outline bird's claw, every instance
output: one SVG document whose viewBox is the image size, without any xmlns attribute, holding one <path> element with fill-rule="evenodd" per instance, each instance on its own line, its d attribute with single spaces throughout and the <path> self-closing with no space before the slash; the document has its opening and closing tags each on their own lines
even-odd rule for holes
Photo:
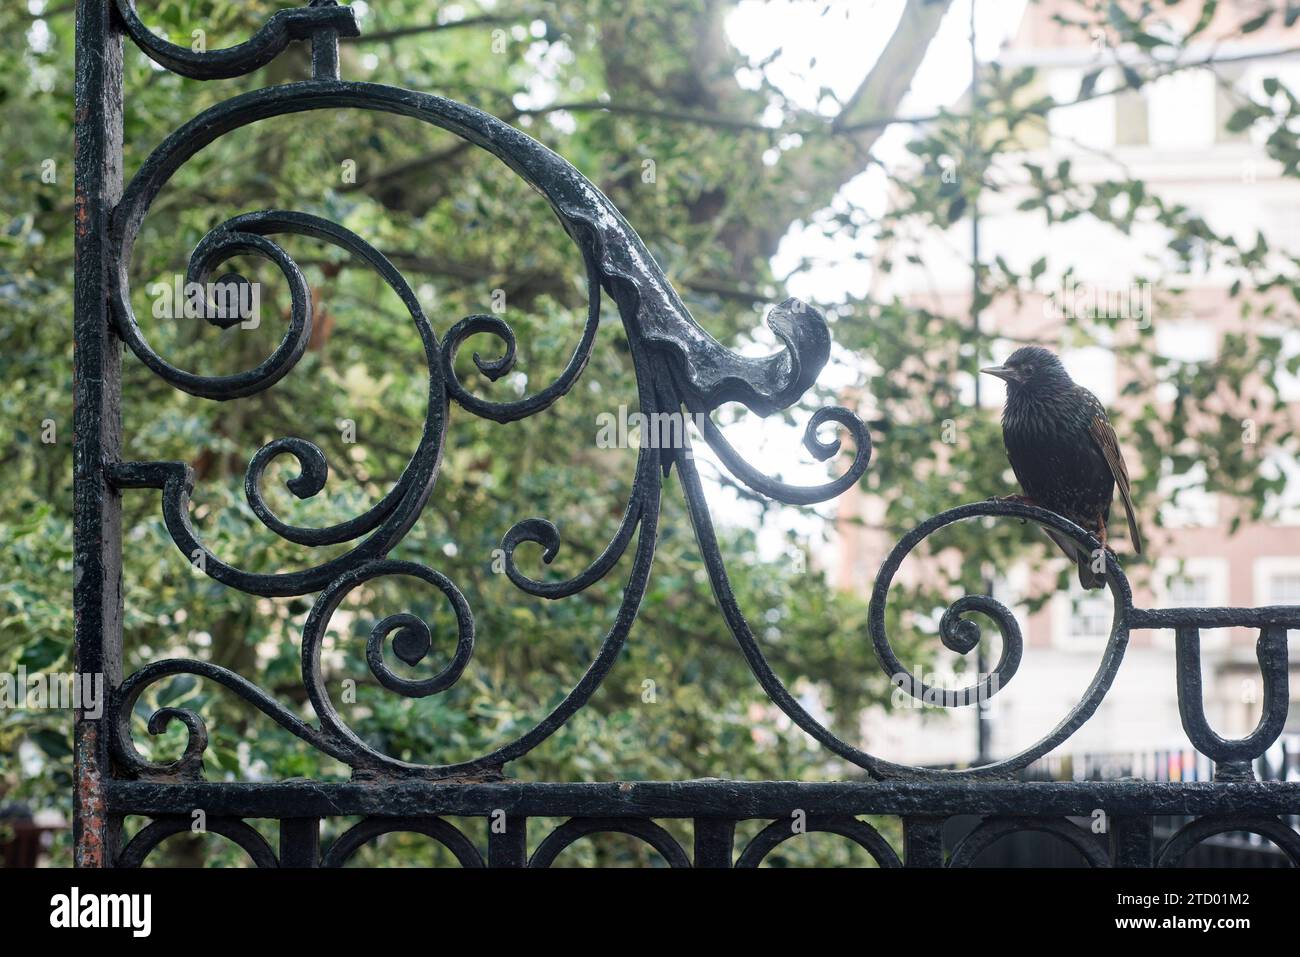
<svg viewBox="0 0 1300 957">
<path fill-rule="evenodd" d="M 1010 496 L 990 496 L 986 501 L 1001 503 L 1010 503 L 1034 506 L 1037 504 L 1031 498 L 1021 495 L 1012 495 Z M 1019 520 L 1021 524 L 1027 524 L 1027 519 L 1021 518 Z"/>
</svg>

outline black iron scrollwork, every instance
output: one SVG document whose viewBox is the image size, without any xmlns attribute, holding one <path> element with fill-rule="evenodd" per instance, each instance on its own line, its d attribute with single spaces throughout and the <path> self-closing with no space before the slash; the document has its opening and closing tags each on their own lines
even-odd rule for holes
<svg viewBox="0 0 1300 957">
<path fill-rule="evenodd" d="M 430 694 L 453 683 L 473 650 L 473 617 L 459 592 L 433 569 L 399 568 L 384 558 L 412 525 L 435 486 L 450 404 L 501 423 L 539 414 L 571 389 L 588 361 L 599 321 L 601 290 L 608 291 L 618 305 L 633 353 L 642 410 L 709 412 L 726 402 L 739 402 L 764 415 L 789 406 L 814 382 L 829 354 L 829 333 L 823 315 L 794 299 L 776 308 L 767 321 L 785 349 L 766 359 L 742 358 L 699 328 L 636 234 L 607 199 L 571 165 L 524 134 L 471 107 L 431 95 L 383 86 L 324 79 L 263 89 L 219 103 L 173 133 L 144 161 L 114 212 L 115 282 L 111 309 L 123 340 L 143 363 L 173 387 L 217 402 L 260 393 L 288 374 L 304 352 L 312 327 L 311 296 L 305 276 L 273 236 L 288 233 L 329 242 L 369 263 L 405 304 L 424 344 L 430 384 L 425 429 L 407 468 L 387 495 L 365 513 L 327 528 L 302 528 L 279 519 L 260 488 L 266 468 L 276 456 L 292 455 L 300 471 L 287 485 L 299 499 L 317 495 L 326 485 L 329 467 L 321 450 L 303 437 L 278 438 L 258 450 L 247 467 L 246 494 L 251 510 L 271 532 L 297 545 L 316 546 L 356 542 L 351 551 L 301 572 L 267 574 L 244 571 L 204 546 L 188 519 L 194 476 L 181 462 L 138 462 L 117 464 L 112 473 L 118 488 L 161 488 L 166 526 L 180 551 L 214 580 L 254 595 L 279 596 L 322 592 L 304 634 L 303 679 L 322 725 L 312 729 L 244 682 L 195 661 L 191 671 L 221 682 L 286 728 L 358 770 L 442 776 L 490 772 L 539 743 L 582 705 L 609 670 L 635 616 L 653 556 L 661 477 L 667 451 L 641 449 L 625 515 L 608 547 L 583 571 L 565 582 L 542 582 L 521 572 L 514 556 L 520 543 L 538 543 L 548 563 L 560 547 L 560 531 L 544 518 L 524 519 L 505 532 L 502 542 L 508 578 L 524 592 L 555 600 L 578 593 L 608 575 L 638 534 L 639 543 L 617 618 L 586 674 L 559 706 L 530 732 L 480 759 L 453 766 L 413 765 L 376 753 L 343 725 L 322 687 L 317 656 L 322 629 L 340 596 L 356 583 L 381 574 L 411 573 L 439 586 L 453 601 L 462 633 L 455 657 L 431 684 L 401 682 L 383 665 L 380 647 L 389 632 L 427 644 L 427 625 L 404 618 L 387 620 L 372 634 L 367 657 L 382 686 L 401 694 Z M 289 326 L 276 350 L 253 369 L 227 376 L 206 376 L 177 368 L 151 348 L 133 313 L 128 272 L 138 231 L 161 188 L 184 163 L 223 134 L 271 116 L 342 106 L 390 112 L 438 125 L 495 154 L 544 196 L 582 252 L 587 267 L 588 317 L 573 355 L 554 383 L 513 402 L 488 402 L 471 393 L 454 374 L 454 354 L 468 337 L 486 332 L 502 342 L 501 355 L 474 363 L 491 380 L 514 368 L 516 340 L 510 324 L 498 316 L 470 315 L 439 341 L 410 286 L 384 256 L 350 230 L 303 212 L 272 210 L 237 215 L 211 230 L 193 250 L 186 279 L 201 284 L 234 255 L 255 255 L 275 263 L 290 287 Z M 230 50 L 180 56 L 146 32 L 132 13 L 127 30 L 160 63 L 182 62 L 188 75 L 221 76 L 254 69 L 270 51 L 339 19 L 336 7 L 278 13 L 252 41 Z M 842 477 L 815 489 L 797 489 L 766 478 L 742 460 L 710 420 L 703 436 L 741 480 L 763 493 L 792 502 L 822 501 L 855 483 L 870 459 L 870 439 L 861 421 L 845 408 L 818 410 L 808 425 L 804 443 L 819 460 L 835 455 L 840 442 L 820 440 L 816 432 L 830 422 L 848 428 L 858 446 L 855 461 Z M 203 739 L 197 715 L 167 710 L 154 716 L 151 731 L 179 719 L 191 729 L 186 754 L 171 766 L 148 767 L 129 744 L 129 709 L 145 685 L 186 667 L 171 661 L 133 675 L 119 697 L 116 740 L 124 766 L 146 774 L 193 773 Z"/>
<path fill-rule="evenodd" d="M 309 39 L 325 32 L 336 37 L 354 37 L 360 34 L 354 10 L 331 1 L 314 0 L 309 6 L 278 11 L 248 40 L 233 47 L 209 51 L 200 51 L 171 43 L 149 30 L 137 14 L 132 0 L 115 0 L 117 11 L 129 36 L 151 59 L 175 73 L 194 79 L 220 79 L 245 75 L 263 67 L 278 56 L 295 40 Z"/>
<path fill-rule="evenodd" d="M 1140 610 L 1115 556 L 1107 554 L 1105 575 L 1114 606 L 1111 632 L 1091 682 L 1078 704 L 1041 741 L 1005 760 L 961 771 L 935 772 L 883 760 L 833 734 L 805 709 L 771 668 L 731 588 L 699 474 L 692 458 L 674 449 L 640 448 L 624 514 L 606 549 L 583 570 L 564 581 L 544 581 L 521 571 L 515 556 L 520 544 L 535 543 L 548 564 L 561 548 L 561 531 L 544 517 L 523 518 L 502 533 L 503 568 L 513 585 L 530 595 L 561 601 L 605 579 L 631 548 L 632 558 L 614 620 L 583 675 L 549 714 L 522 735 L 473 760 L 447 765 L 405 762 L 371 747 L 343 722 L 321 677 L 321 648 L 333 614 L 350 591 L 381 577 L 411 577 L 442 594 L 456 620 L 454 640 L 434 634 L 425 619 L 397 610 L 374 625 L 365 645 L 368 668 L 384 690 L 414 699 L 452 688 L 471 659 L 477 638 L 473 610 L 455 583 L 433 567 L 388 558 L 435 491 L 452 406 L 499 423 L 515 423 L 550 408 L 575 386 L 594 349 L 603 293 L 615 301 L 626 333 L 643 413 L 699 413 L 702 437 L 733 476 L 758 494 L 796 506 L 828 501 L 855 485 L 869 466 L 873 446 L 866 424 L 847 407 L 820 407 L 807 422 L 802 443 L 815 459 L 827 462 L 841 452 L 841 439 L 824 434 L 829 426 L 849 435 L 853 459 L 837 478 L 804 488 L 765 475 L 739 455 L 709 415 L 725 403 L 739 403 L 762 416 L 790 408 L 810 390 L 830 355 L 830 329 L 819 310 L 792 298 L 773 308 L 766 321 L 782 347 L 765 358 L 746 357 L 718 342 L 697 323 L 635 232 L 608 199 L 572 165 L 525 134 L 475 108 L 428 93 L 337 79 L 337 39 L 358 33 L 352 10 L 327 1 L 274 14 L 246 43 L 202 53 L 172 44 L 147 29 L 129 0 L 115 0 L 123 30 L 152 60 L 189 78 L 214 79 L 244 75 L 265 65 L 297 39 L 313 42 L 314 79 L 256 90 L 216 104 L 169 135 L 144 161 L 112 213 L 110 307 L 117 334 L 141 363 L 174 388 L 221 402 L 264 392 L 290 373 L 303 355 L 312 331 L 312 294 L 302 270 L 274 237 L 289 233 L 334 245 L 370 265 L 404 304 L 422 342 L 429 383 L 424 429 L 407 465 L 387 495 L 360 515 L 320 529 L 292 525 L 275 513 L 262 491 L 267 469 L 278 457 L 291 456 L 299 470 L 286 486 L 298 499 L 315 497 L 328 485 L 329 465 L 321 449 L 304 437 L 277 437 L 251 455 L 244 482 L 248 507 L 271 534 L 305 548 L 351 544 L 349 551 L 300 571 L 270 574 L 243 570 L 202 543 L 189 518 L 195 474 L 180 461 L 109 462 L 108 477 L 118 489 L 160 489 L 166 529 L 184 557 L 217 582 L 258 597 L 318 594 L 302 634 L 302 682 L 319 724 L 314 726 L 239 674 L 202 661 L 173 659 L 148 663 L 115 688 L 110 707 L 112 753 L 122 773 L 141 781 L 199 782 L 207 737 L 202 719 L 193 711 L 163 707 L 147 723 L 154 735 L 176 720 L 189 732 L 184 752 L 171 762 L 151 763 L 134 746 L 130 719 L 143 691 L 168 677 L 186 673 L 218 683 L 321 752 L 345 762 L 357 776 L 488 780 L 549 736 L 585 704 L 618 657 L 644 596 L 655 551 L 663 476 L 676 465 L 695 535 L 722 614 L 763 691 L 794 723 L 832 752 L 878 779 L 914 780 L 948 776 L 1008 777 L 1067 740 L 1097 709 L 1115 678 L 1133 627 L 1176 630 L 1179 707 L 1191 742 L 1217 763 L 1221 779 L 1240 781 L 1282 731 L 1287 711 L 1287 628 L 1300 628 L 1300 608 Z M 232 131 L 274 116 L 346 108 L 397 114 L 447 130 L 500 160 L 545 198 L 584 258 L 588 303 L 586 320 L 570 359 L 555 380 L 522 399 L 495 403 L 474 394 L 454 372 L 457 352 L 470 337 L 487 334 L 499 343 L 499 355 L 472 357 L 480 373 L 494 381 L 514 370 L 516 331 L 499 315 L 470 315 L 439 338 L 399 269 L 361 236 L 316 215 L 276 209 L 237 214 L 208 231 L 190 256 L 186 280 L 202 284 L 233 256 L 254 256 L 274 264 L 288 286 L 291 306 L 281 342 L 256 367 L 216 377 L 180 369 L 151 347 L 133 312 L 128 268 L 141 227 L 162 187 L 196 153 Z M 1001 501 L 963 505 L 933 517 L 904 536 L 883 563 L 872 592 L 868 635 L 886 676 L 912 697 L 953 709 L 997 695 L 1016 675 L 1024 650 L 1021 629 L 1010 609 L 990 596 L 969 595 L 952 602 L 940 620 L 939 639 L 952 652 L 969 655 L 982 639 L 977 614 L 996 625 L 1003 650 L 991 673 L 956 691 L 932 687 L 901 664 L 885 631 L 889 590 L 903 561 L 927 537 L 956 522 L 992 519 L 1028 520 L 1094 549 L 1100 544 L 1075 524 L 1042 509 Z M 1258 728 L 1245 739 L 1227 742 L 1210 729 L 1201 702 L 1198 628 L 1229 624 L 1259 628 L 1265 707 Z M 673 837 L 647 819 L 577 816 L 545 839 L 531 863 L 547 867 L 574 839 L 616 830 L 643 839 L 675 867 L 690 862 Z M 341 864 L 363 845 L 392 830 L 416 831 L 445 844 L 466 867 L 484 863 L 465 835 L 438 818 L 369 817 L 337 841 L 322 863 Z M 1068 839 L 1093 864 L 1107 863 L 1106 852 L 1052 813 L 1033 818 L 992 818 L 968 837 L 951 860 L 960 866 L 1012 829 L 1038 828 Z M 898 856 L 872 827 L 841 811 L 812 818 L 812 829 L 836 833 L 866 848 L 881 866 L 898 866 Z M 136 863 L 184 823 L 161 817 L 126 847 L 121 863 Z M 262 838 L 233 818 L 213 829 L 241 845 L 261 866 L 277 863 Z M 791 833 L 779 820 L 754 838 L 737 863 L 756 866 Z M 1218 824 L 1183 831 L 1166 846 L 1161 862 L 1178 860 Z M 696 849 L 721 859 L 731 840 L 704 822 Z M 440 662 L 430 678 L 406 679 L 389 668 L 390 653 L 408 665 Z M 1297 844 L 1268 816 L 1252 822 L 1297 857 Z M 211 312 L 208 319 L 227 326 L 230 317 Z"/>
</svg>

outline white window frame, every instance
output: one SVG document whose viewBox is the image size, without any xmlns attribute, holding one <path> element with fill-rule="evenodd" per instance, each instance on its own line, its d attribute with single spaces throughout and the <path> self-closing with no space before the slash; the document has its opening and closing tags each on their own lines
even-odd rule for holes
<svg viewBox="0 0 1300 957">
<path fill-rule="evenodd" d="M 1074 104 L 1084 76 L 1095 67 L 1086 67 L 1055 67 L 1045 71 L 1049 94 L 1058 102 L 1072 104 L 1050 111 L 1047 122 L 1050 147 L 1056 153 L 1076 153 L 1080 151 L 1079 142 L 1086 143 L 1098 149 L 1108 149 L 1116 147 L 1116 116 L 1115 97 L 1106 96 Z M 1104 89 L 1119 76 L 1119 70 L 1107 68 L 1102 71 L 1098 85 Z"/>
<path fill-rule="evenodd" d="M 1220 524 L 1222 517 L 1219 493 L 1193 488 L 1202 483 L 1207 471 L 1205 465 L 1199 462 L 1186 472 L 1174 473 L 1170 468 L 1172 460 L 1165 457 L 1161 464 L 1161 474 L 1158 481 L 1161 524 L 1167 528 L 1213 528 Z"/>
<path fill-rule="evenodd" d="M 1300 556 L 1263 556 L 1255 559 L 1253 569 L 1253 587 L 1254 605 L 1259 606 L 1274 604 L 1269 599 L 1269 584 L 1273 576 L 1279 574 L 1300 574 Z"/>
<path fill-rule="evenodd" d="M 1109 640 L 1114 621 L 1114 600 L 1108 588 L 1092 591 L 1085 591 L 1072 579 L 1068 592 L 1054 594 L 1051 604 L 1051 617 L 1054 646 L 1062 649 L 1092 652 L 1105 646 Z M 1075 615 L 1073 604 L 1076 598 L 1087 600 L 1094 598 L 1109 605 L 1111 615 L 1105 634 L 1072 636 L 1068 630 Z"/>
<path fill-rule="evenodd" d="M 1162 558 L 1155 563 L 1151 584 L 1156 606 L 1160 608 L 1187 607 L 1229 607 L 1230 564 L 1227 559 L 1215 556 L 1197 556 L 1187 558 L 1180 563 L 1176 558 Z M 1178 602 L 1169 594 L 1168 579 L 1174 575 L 1189 576 L 1206 576 L 1209 581 L 1209 596 L 1202 605 L 1190 605 Z M 1201 646 L 1203 650 L 1222 650 L 1230 645 L 1230 633 L 1226 628 L 1201 632 Z M 1156 630 L 1154 645 L 1171 648 L 1174 644 L 1174 631 L 1167 629 Z"/>
<path fill-rule="evenodd" d="M 1193 68 L 1166 75 L 1144 85 L 1142 89 L 1147 101 L 1148 145 L 1153 151 L 1172 153 L 1210 149 L 1217 141 L 1217 119 L 1215 107 L 1216 78 L 1214 72 L 1207 68 Z"/>
<path fill-rule="evenodd" d="M 1268 519 L 1269 523 L 1276 526 L 1291 526 L 1300 525 L 1300 467 L 1293 454 L 1283 448 L 1274 447 L 1265 453 L 1261 465 L 1261 471 L 1271 478 L 1279 474 L 1286 478 L 1286 485 L 1281 493 L 1266 493 L 1266 509 L 1273 514 Z"/>
</svg>

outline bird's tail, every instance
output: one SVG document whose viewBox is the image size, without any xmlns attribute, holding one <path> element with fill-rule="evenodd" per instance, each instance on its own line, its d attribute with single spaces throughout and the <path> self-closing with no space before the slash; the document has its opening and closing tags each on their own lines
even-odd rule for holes
<svg viewBox="0 0 1300 957">
<path fill-rule="evenodd" d="M 1073 540 L 1050 529 L 1043 529 L 1069 559 L 1077 565 L 1079 583 L 1085 590 L 1095 590 L 1105 587 L 1104 571 L 1100 573 L 1093 570 L 1094 560 L 1094 553 Z"/>
</svg>

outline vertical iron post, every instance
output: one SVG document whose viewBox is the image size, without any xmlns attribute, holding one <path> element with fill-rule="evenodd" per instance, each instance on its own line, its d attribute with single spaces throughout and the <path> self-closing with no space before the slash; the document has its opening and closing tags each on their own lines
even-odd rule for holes
<svg viewBox="0 0 1300 957">
<path fill-rule="evenodd" d="M 76 18 L 75 134 L 74 425 L 74 660 L 79 682 L 87 675 L 106 696 L 122 679 L 121 513 L 119 496 L 107 480 L 108 466 L 118 460 L 121 435 L 120 398 L 121 344 L 110 328 L 108 297 L 110 288 L 109 217 L 122 192 L 122 38 L 109 0 L 78 0 Z M 81 706 L 75 720 L 74 860 L 78 866 L 101 867 L 112 865 L 118 841 L 118 820 L 105 810 L 104 785 L 109 773 L 108 740 L 102 707 L 97 714 Z"/>
</svg>

